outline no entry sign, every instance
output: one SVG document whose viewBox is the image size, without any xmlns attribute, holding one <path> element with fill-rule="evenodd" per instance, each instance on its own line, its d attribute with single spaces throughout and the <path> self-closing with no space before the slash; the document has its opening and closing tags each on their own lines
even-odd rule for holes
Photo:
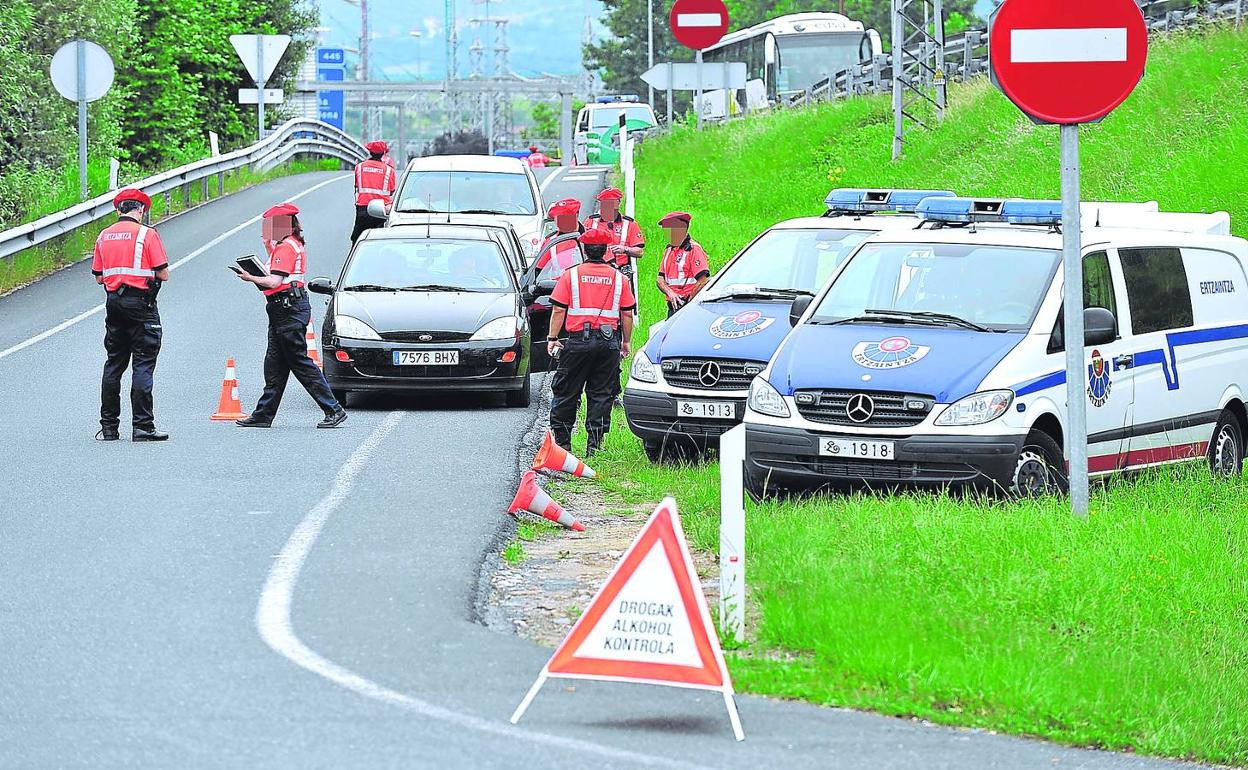
<svg viewBox="0 0 1248 770">
<path fill-rule="evenodd" d="M 994 82 L 1024 112 L 1038 122 L 1067 125 L 1098 121 L 1118 106 L 1131 94 L 1143 76 L 1147 55 L 1147 31 L 1143 15 L 1134 0 L 1004 0 L 992 17 L 990 35 L 990 60 Z"/>
<path fill-rule="evenodd" d="M 727 30 L 729 22 L 729 16 L 727 8 L 722 0 L 676 0 L 670 12 L 669 20 L 674 37 L 682 44 L 689 48 L 699 51 L 714 45 L 723 37 Z"/>
</svg>

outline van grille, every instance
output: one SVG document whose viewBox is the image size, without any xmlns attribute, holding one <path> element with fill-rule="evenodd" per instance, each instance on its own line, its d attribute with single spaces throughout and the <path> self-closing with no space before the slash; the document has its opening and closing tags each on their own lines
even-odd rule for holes
<svg viewBox="0 0 1248 770">
<path fill-rule="evenodd" d="M 797 390 L 794 395 L 798 411 L 806 419 L 817 422 L 848 427 L 892 428 L 911 427 L 920 424 L 930 412 L 935 402 L 932 396 L 899 393 L 820 389 Z M 868 397 L 872 408 L 870 417 L 864 421 L 851 419 L 849 409 L 851 399 L 859 395 Z"/>
<path fill-rule="evenodd" d="M 765 363 L 745 360 L 701 358 L 672 358 L 663 360 L 661 367 L 665 380 L 672 385 L 695 389 L 717 391 L 738 391 L 748 389 L 753 378 L 765 368 Z"/>
</svg>

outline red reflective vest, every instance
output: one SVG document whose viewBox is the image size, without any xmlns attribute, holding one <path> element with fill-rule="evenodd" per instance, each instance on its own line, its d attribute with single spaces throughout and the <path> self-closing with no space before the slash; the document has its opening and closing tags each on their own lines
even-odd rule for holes
<svg viewBox="0 0 1248 770">
<path fill-rule="evenodd" d="M 92 271 L 95 275 L 104 277 L 103 284 L 108 291 L 115 291 L 124 285 L 147 290 L 149 279 L 154 279 L 156 271 L 168 268 L 168 261 L 160 237 L 155 230 L 129 218 L 123 218 L 101 232 L 95 243 Z"/>
<path fill-rule="evenodd" d="M 289 236 L 277 244 L 272 251 L 268 265 L 269 273 L 282 276 L 282 282 L 275 288 L 262 290 L 265 296 L 270 296 L 294 286 L 299 287 L 303 286 L 306 273 L 306 250 L 304 245 L 297 237 Z"/>
<path fill-rule="evenodd" d="M 624 216 L 617 212 L 616 219 L 612 221 L 603 220 L 598 213 L 585 219 L 584 229 L 602 228 L 611 233 L 617 245 L 632 248 L 645 246 L 644 238 L 638 225 L 632 218 Z M 608 251 L 607 259 L 608 263 L 613 263 L 620 267 L 627 265 L 631 259 L 622 255 L 617 257 Z"/>
<path fill-rule="evenodd" d="M 369 160 L 362 162 L 355 167 L 356 206 L 366 206 L 373 200 L 383 200 L 388 206 L 392 201 L 392 197 L 396 187 L 395 170 L 380 160 Z"/>
<path fill-rule="evenodd" d="M 566 308 L 565 328 L 571 332 L 581 331 L 585 326 L 595 329 L 605 325 L 619 327 L 621 312 L 630 312 L 635 309 L 636 303 L 628 280 L 611 265 L 601 262 L 585 262 L 571 268 L 560 277 L 551 296 L 552 304 Z"/>
<path fill-rule="evenodd" d="M 535 267 L 540 271 L 547 267 L 553 258 L 556 269 L 551 272 L 557 276 L 582 260 L 577 241 L 572 239 L 559 244 L 549 251 L 545 251 L 546 246 L 554 239 L 572 233 L 555 233 L 544 240 L 539 249 L 540 256 Z"/>
<path fill-rule="evenodd" d="M 686 299 L 695 293 L 697 281 L 701 277 L 710 275 L 708 260 L 706 253 L 698 243 L 690 238 L 686 238 L 685 242 L 679 246 L 668 246 L 665 250 L 659 273 L 665 280 L 675 294 Z"/>
<path fill-rule="evenodd" d="M 540 152 L 530 153 L 527 157 L 528 164 L 533 168 L 545 168 L 551 160 L 550 157 Z"/>
</svg>

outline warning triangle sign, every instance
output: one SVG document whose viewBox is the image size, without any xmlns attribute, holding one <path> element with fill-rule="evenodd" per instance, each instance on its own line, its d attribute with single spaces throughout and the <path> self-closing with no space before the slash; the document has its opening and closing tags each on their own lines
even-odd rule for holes
<svg viewBox="0 0 1248 770">
<path fill-rule="evenodd" d="M 667 498 L 659 505 L 545 667 L 510 721 L 517 722 L 547 677 L 622 681 L 716 690 L 723 692 L 738 741 L 743 737 L 732 696 L 732 687 L 717 635 L 684 536 L 674 499 Z"/>
</svg>

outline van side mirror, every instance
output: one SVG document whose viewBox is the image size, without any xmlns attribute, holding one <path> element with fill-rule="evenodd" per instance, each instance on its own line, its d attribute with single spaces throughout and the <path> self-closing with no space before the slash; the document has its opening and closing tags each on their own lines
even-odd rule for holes
<svg viewBox="0 0 1248 770">
<path fill-rule="evenodd" d="M 802 316 L 813 302 L 814 297 L 806 295 L 801 295 L 794 299 L 791 305 L 789 317 L 791 326 L 796 326 L 800 320 Z"/>
<path fill-rule="evenodd" d="M 1118 333 L 1116 317 L 1107 309 L 1099 307 L 1092 307 L 1084 309 L 1084 331 L 1085 345 L 1090 346 L 1107 344 L 1117 339 Z"/>
<path fill-rule="evenodd" d="M 310 292 L 319 294 L 332 295 L 336 289 L 330 279 L 322 277 L 318 277 L 308 283 L 307 287 Z"/>
<path fill-rule="evenodd" d="M 376 219 L 387 219 L 388 215 L 386 211 L 384 202 L 379 199 L 374 199 L 367 204 L 367 214 Z"/>
</svg>

